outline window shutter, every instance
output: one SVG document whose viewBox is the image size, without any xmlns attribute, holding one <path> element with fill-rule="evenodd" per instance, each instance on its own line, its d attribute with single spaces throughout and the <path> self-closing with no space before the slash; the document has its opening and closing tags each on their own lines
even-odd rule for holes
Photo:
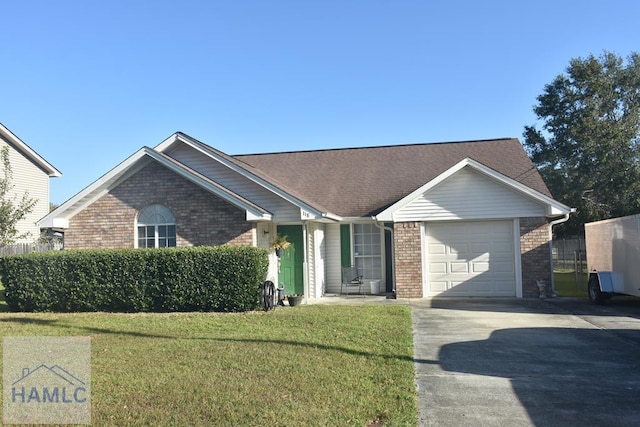
<svg viewBox="0 0 640 427">
<path fill-rule="evenodd" d="M 341 267 L 347 267 L 351 266 L 351 228 L 350 224 L 340 224 L 340 234 L 341 256 Z"/>
</svg>

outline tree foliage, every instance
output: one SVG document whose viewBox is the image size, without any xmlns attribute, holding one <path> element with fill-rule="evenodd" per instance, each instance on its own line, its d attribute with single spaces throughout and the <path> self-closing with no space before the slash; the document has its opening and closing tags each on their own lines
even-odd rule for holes
<svg viewBox="0 0 640 427">
<path fill-rule="evenodd" d="M 20 233 L 16 224 L 32 211 L 38 200 L 29 197 L 28 191 L 25 191 L 19 200 L 14 190 L 15 187 L 12 182 L 13 174 L 10 162 L 8 146 L 5 146 L 0 149 L 0 159 L 3 169 L 3 173 L 0 179 L 0 247 L 14 243 L 16 240 L 28 237 L 29 233 Z"/>
<path fill-rule="evenodd" d="M 632 214 L 640 212 L 640 54 L 634 52 L 625 59 L 609 52 L 605 52 L 599 57 L 576 58 L 571 60 L 565 74 L 558 75 L 551 83 L 546 85 L 542 94 L 538 96 L 534 111 L 543 124 L 541 130 L 533 126 L 525 126 L 524 145 L 546 182 L 555 198 L 565 204 L 578 210 L 565 225 L 557 230 L 559 235 L 569 236 L 582 234 L 585 222 Z"/>
</svg>

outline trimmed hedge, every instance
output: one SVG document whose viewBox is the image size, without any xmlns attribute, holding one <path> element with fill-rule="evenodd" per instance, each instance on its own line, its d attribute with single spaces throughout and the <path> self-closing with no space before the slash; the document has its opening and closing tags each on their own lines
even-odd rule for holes
<svg viewBox="0 0 640 427">
<path fill-rule="evenodd" d="M 259 302 L 259 288 L 267 273 L 268 259 L 266 250 L 251 247 L 231 246 L 153 249 L 78 250 L 38 253 L 0 258 L 0 274 L 9 307 L 11 311 L 49 311 L 70 312 L 93 311 L 131 312 L 213 311 L 228 312 L 239 312 L 257 309 Z"/>
</svg>

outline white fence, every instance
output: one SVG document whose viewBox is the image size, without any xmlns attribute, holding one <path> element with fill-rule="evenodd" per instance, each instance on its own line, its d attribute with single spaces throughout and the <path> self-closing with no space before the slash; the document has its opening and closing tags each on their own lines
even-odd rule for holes
<svg viewBox="0 0 640 427">
<path fill-rule="evenodd" d="M 0 257 L 8 255 L 25 254 L 35 252 L 42 252 L 56 250 L 61 250 L 63 247 L 62 243 L 19 243 L 15 244 L 0 246 Z"/>
</svg>

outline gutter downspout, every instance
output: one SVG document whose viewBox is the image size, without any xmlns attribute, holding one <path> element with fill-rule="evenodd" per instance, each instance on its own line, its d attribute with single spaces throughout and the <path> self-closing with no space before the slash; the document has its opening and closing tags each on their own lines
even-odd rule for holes
<svg viewBox="0 0 640 427">
<path fill-rule="evenodd" d="M 566 214 L 561 218 L 549 222 L 550 226 L 549 231 L 550 258 L 551 274 L 551 290 L 552 296 L 556 295 L 554 274 L 553 273 L 554 269 L 553 254 L 553 226 L 566 222 L 569 218 L 570 213 L 575 212 L 575 208 L 572 208 L 570 212 Z"/>
<path fill-rule="evenodd" d="M 381 225 L 375 216 L 371 216 L 372 219 L 377 227 L 382 230 L 386 230 L 390 232 L 391 238 L 391 260 L 393 273 L 392 278 L 392 290 L 393 298 L 396 299 L 396 294 L 395 271 L 396 271 L 395 264 L 395 251 L 394 236 L 394 232 L 393 228 L 386 226 L 383 224 Z M 384 232 L 383 235 L 384 238 Z"/>
</svg>

